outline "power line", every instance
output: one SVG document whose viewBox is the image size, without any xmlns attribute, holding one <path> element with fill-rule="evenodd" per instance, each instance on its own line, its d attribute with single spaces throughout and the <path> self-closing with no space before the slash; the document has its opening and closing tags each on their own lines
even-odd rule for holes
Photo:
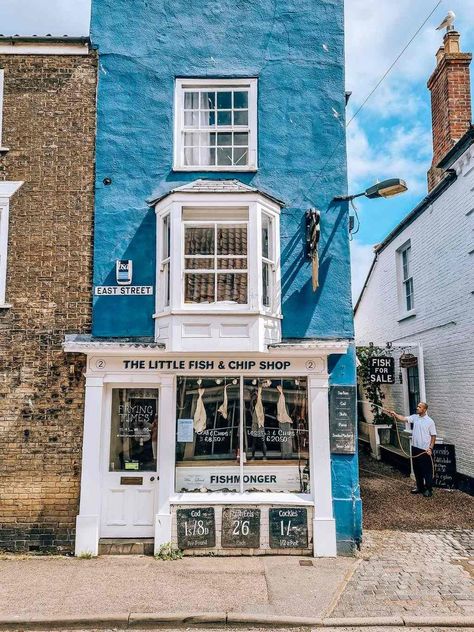
<svg viewBox="0 0 474 632">
<path fill-rule="evenodd" d="M 442 4 L 443 0 L 438 0 L 433 8 L 417 30 L 387 70 L 368 95 L 354 114 L 346 124 L 344 129 L 347 129 L 354 119 L 355 119 L 365 106 L 369 100 L 387 77 L 400 59 L 418 35 L 428 21 L 440 5 Z M 345 134 L 339 141 L 319 172 L 307 190 L 309 192 L 320 178 L 326 167 L 332 159 L 342 143 L 342 142 L 346 140 Z"/>
</svg>

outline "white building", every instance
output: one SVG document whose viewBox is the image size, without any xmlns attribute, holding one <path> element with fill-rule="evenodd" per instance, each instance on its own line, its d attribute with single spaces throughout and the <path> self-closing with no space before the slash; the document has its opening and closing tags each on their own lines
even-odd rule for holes
<svg viewBox="0 0 474 632">
<path fill-rule="evenodd" d="M 436 423 L 438 434 L 445 442 L 455 444 L 458 475 L 461 487 L 472 491 L 474 487 L 474 390 L 473 386 L 474 370 L 474 129 L 471 124 L 469 77 L 470 54 L 459 53 L 459 34 L 452 30 L 445 35 L 445 46 L 438 51 L 436 68 L 428 84 L 432 94 L 434 160 L 428 176 L 430 192 L 375 249 L 375 257 L 355 310 L 356 342 L 358 346 L 393 344 L 396 358 L 403 349 L 422 357 L 416 368 L 396 370 L 402 382 L 390 388 L 389 401 L 401 414 L 413 413 L 416 400 L 425 397 L 429 404 L 429 412 Z M 424 363 L 424 384 L 417 378 Z"/>
</svg>

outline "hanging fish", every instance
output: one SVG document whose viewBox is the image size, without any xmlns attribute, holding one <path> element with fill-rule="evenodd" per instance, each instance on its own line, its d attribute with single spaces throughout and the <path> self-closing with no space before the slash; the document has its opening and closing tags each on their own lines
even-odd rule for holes
<svg viewBox="0 0 474 632">
<path fill-rule="evenodd" d="M 277 405 L 277 419 L 280 424 L 287 423 L 292 424 L 292 420 L 288 414 L 286 406 L 286 402 L 282 386 L 277 384 L 277 389 L 279 393 L 279 397 Z"/>
<path fill-rule="evenodd" d="M 320 237 L 320 220 L 321 216 L 320 211 L 312 208 L 306 212 L 306 234 L 307 256 L 311 259 L 312 271 L 312 288 L 315 292 L 319 286 L 319 262 L 318 245 Z"/>
<path fill-rule="evenodd" d="M 198 388 L 198 397 L 195 410 L 194 417 L 194 428 L 197 433 L 203 432 L 206 428 L 207 422 L 207 416 L 203 400 L 204 388 Z"/>
<path fill-rule="evenodd" d="M 262 399 L 262 387 L 258 385 L 257 394 L 257 398 L 254 411 L 257 422 L 257 426 L 260 428 L 264 428 L 265 416 Z"/>
<path fill-rule="evenodd" d="M 221 414 L 223 418 L 227 420 L 228 418 L 228 402 L 227 387 L 227 383 L 224 387 L 224 395 L 223 402 L 220 407 L 219 407 L 217 412 Z"/>
</svg>

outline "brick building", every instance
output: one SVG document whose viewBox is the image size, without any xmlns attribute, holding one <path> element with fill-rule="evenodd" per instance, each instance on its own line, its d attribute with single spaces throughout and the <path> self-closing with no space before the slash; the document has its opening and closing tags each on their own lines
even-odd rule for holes
<svg viewBox="0 0 474 632">
<path fill-rule="evenodd" d="M 74 538 L 74 522 L 78 507 L 84 391 L 83 357 L 63 354 L 61 345 L 67 332 L 86 332 L 90 330 L 96 70 L 96 58 L 85 41 L 77 39 L 1 38 L 0 43 L 0 87 L 3 91 L 0 125 L 0 418 L 0 550 L 71 550 Z"/>
<path fill-rule="evenodd" d="M 356 340 L 358 345 L 364 346 L 372 342 L 377 346 L 393 345 L 390 352 L 397 360 L 397 373 L 401 378 L 396 385 L 388 387 L 388 402 L 403 415 L 414 414 L 417 401 L 426 399 L 430 406 L 429 413 L 435 420 L 438 434 L 444 441 L 455 445 L 459 487 L 474 492 L 474 439 L 472 431 L 474 356 L 474 288 L 473 284 L 474 176 L 474 129 L 471 124 L 471 107 L 469 65 L 472 55 L 459 52 L 459 33 L 449 30 L 437 55 L 437 66 L 428 83 L 432 96 L 433 142 L 433 164 L 428 173 L 428 194 L 375 249 L 375 258 L 355 310 Z M 416 365 L 404 369 L 398 362 L 401 353 L 409 353 L 419 358 Z"/>
</svg>

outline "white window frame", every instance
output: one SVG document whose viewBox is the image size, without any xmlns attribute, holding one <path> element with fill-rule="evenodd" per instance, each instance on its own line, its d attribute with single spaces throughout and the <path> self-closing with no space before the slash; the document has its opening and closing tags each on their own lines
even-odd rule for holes
<svg viewBox="0 0 474 632">
<path fill-rule="evenodd" d="M 414 285 L 412 267 L 412 253 L 411 240 L 409 240 L 397 249 L 396 253 L 397 257 L 398 281 L 399 303 L 400 313 L 403 318 L 410 316 L 415 315 Z M 407 295 L 407 285 L 411 283 L 411 306 L 408 308 Z M 405 271 L 404 258 L 407 252 L 409 252 L 408 271 L 408 276 L 405 276 Z"/>
<path fill-rule="evenodd" d="M 174 142 L 173 171 L 189 171 L 246 172 L 257 170 L 257 139 L 258 135 L 257 122 L 257 78 L 239 79 L 201 79 L 176 79 L 174 103 Z M 248 163 L 244 165 L 224 165 L 188 166 L 184 165 L 184 145 L 183 141 L 184 125 L 184 91 L 195 89 L 202 90 L 206 88 L 212 90 L 222 90 L 226 88 L 248 88 L 248 132 L 249 136 L 248 155 Z M 223 127 L 221 131 L 228 131 L 231 129 Z"/>
<path fill-rule="evenodd" d="M 3 106 L 4 84 L 4 70 L 0 68 L 0 149 L 4 149 L 2 141 L 3 137 Z"/>
<path fill-rule="evenodd" d="M 259 314 L 281 317 L 280 275 L 279 228 L 279 213 L 261 201 L 204 201 L 200 195 L 198 200 L 171 203 L 157 210 L 157 275 L 156 316 L 168 313 L 220 313 Z M 184 260 L 184 225 L 199 225 L 198 212 L 203 210 L 207 219 L 214 208 L 216 212 L 215 218 L 204 220 L 200 223 L 209 224 L 242 223 L 243 219 L 237 219 L 237 214 L 248 209 L 248 219 L 243 222 L 247 224 L 247 276 L 248 298 L 247 304 L 240 304 L 232 302 L 201 303 L 184 303 L 184 281 L 185 277 Z M 264 213 L 271 218 L 272 260 L 272 273 L 270 303 L 266 308 L 263 304 L 262 252 L 261 219 Z M 165 295 L 166 285 L 164 278 L 166 271 L 164 264 L 162 239 L 163 221 L 166 216 L 170 216 L 171 236 L 170 261 L 170 305 L 166 305 Z M 183 209 L 196 211 L 196 219 L 183 219 Z M 236 219 L 230 219 L 234 210 Z"/>
<path fill-rule="evenodd" d="M 23 182 L 11 182 L 5 181 L 0 183 L 0 309 L 11 307 L 11 305 L 6 303 L 7 260 L 8 256 L 8 242 L 9 220 L 9 207 L 10 199 L 15 192 L 22 186 Z"/>
</svg>

